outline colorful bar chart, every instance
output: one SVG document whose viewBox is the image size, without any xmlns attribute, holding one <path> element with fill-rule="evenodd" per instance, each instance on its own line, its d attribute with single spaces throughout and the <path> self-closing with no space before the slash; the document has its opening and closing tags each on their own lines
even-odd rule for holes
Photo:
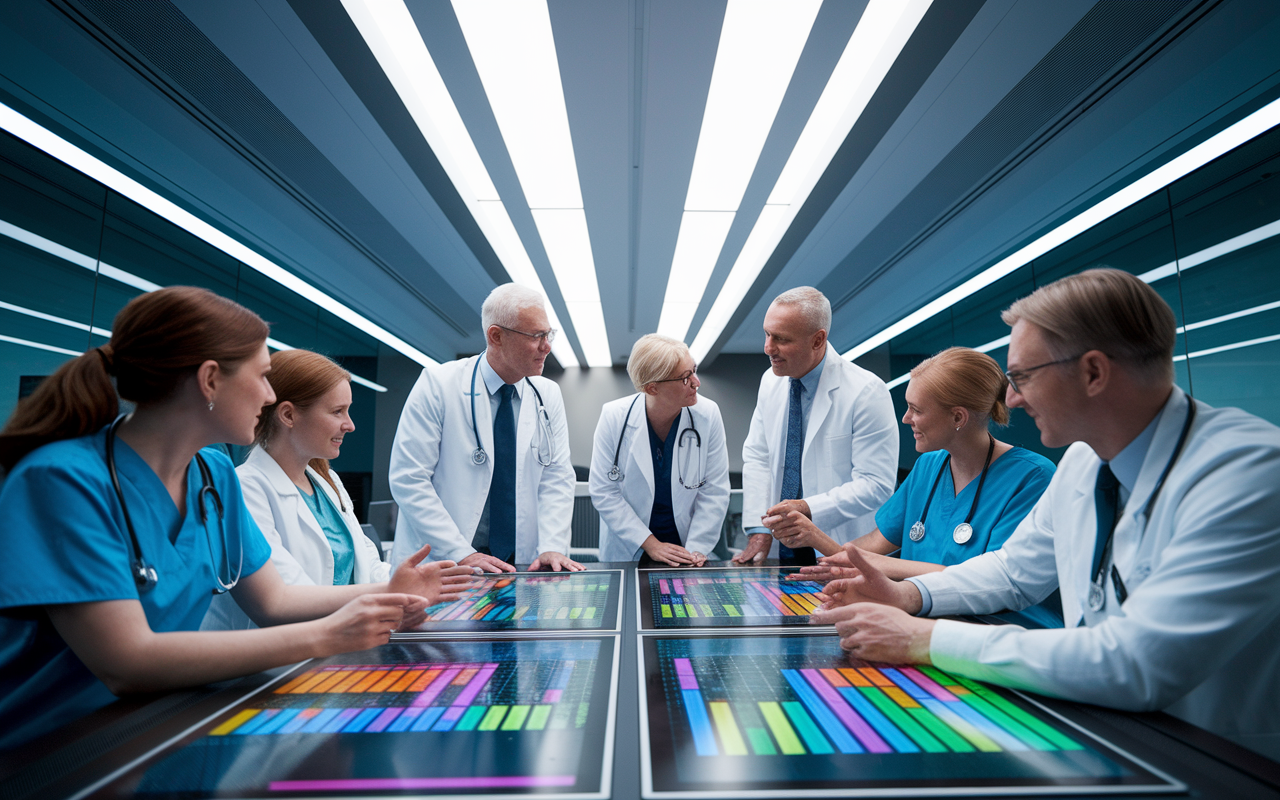
<svg viewBox="0 0 1280 800">
<path fill-rule="evenodd" d="M 795 572 L 795 568 L 735 568 L 731 569 L 655 570 L 640 572 L 641 610 L 641 627 L 650 630 L 689 628 L 762 627 L 808 625 L 810 615 L 822 603 L 817 594 L 823 586 L 819 582 L 786 580 L 786 576 Z"/>
<path fill-rule="evenodd" d="M 646 797 L 667 793 L 714 796 L 735 791 L 787 786 L 799 791 L 921 786 L 922 776 L 957 789 L 980 786 L 1004 794 L 1009 787 L 1032 789 L 1061 785 L 1168 786 L 1118 753 L 1104 752 L 1097 742 L 1015 695 L 930 666 L 894 666 L 857 661 L 841 651 L 835 637 L 777 633 L 770 636 L 735 634 L 643 637 L 644 678 L 641 682 L 649 752 Z"/>
<path fill-rule="evenodd" d="M 148 768 L 136 784 L 138 794 L 156 797 L 255 796 L 309 792 L 348 794 L 408 791 L 506 792 L 543 789 L 592 794 L 600 792 L 612 717 L 608 701 L 616 668 L 616 641 L 611 637 L 576 638 L 476 639 L 402 643 L 316 664 L 228 710 L 182 747 Z M 222 790 L 229 785 L 243 788 L 227 795 Z M 248 764 L 258 765 L 242 775 Z"/>
<path fill-rule="evenodd" d="M 451 632 L 498 632 L 512 630 L 616 630 L 618 604 L 620 600 L 621 572 L 604 570 L 545 574 L 521 573 L 486 576 L 466 591 L 459 600 L 434 606 L 427 610 L 427 620 L 415 629 L 418 633 Z"/>
</svg>

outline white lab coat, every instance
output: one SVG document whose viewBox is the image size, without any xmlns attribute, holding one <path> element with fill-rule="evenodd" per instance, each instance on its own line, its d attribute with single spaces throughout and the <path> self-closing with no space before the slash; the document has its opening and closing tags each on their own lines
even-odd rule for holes
<svg viewBox="0 0 1280 800">
<path fill-rule="evenodd" d="M 1096 527 L 1094 488 L 1101 459 L 1086 445 L 1078 442 L 1066 452 L 1045 494 L 1002 548 L 918 579 L 930 592 L 933 616 L 1025 608 L 1060 588 L 1066 629 L 1027 631 L 1015 626 L 984 626 L 939 620 L 931 639 L 931 657 L 938 667 L 978 679 L 1125 710 L 1164 710 L 1275 758 L 1280 758 L 1280 573 L 1280 428 L 1237 409 L 1216 409 L 1201 403 L 1185 448 L 1156 500 L 1144 529 L 1142 512 L 1172 454 L 1186 416 L 1188 397 L 1176 387 L 1163 411 L 1137 481 L 1114 532 L 1114 561 L 1129 595 L 1121 607 L 1110 579 L 1105 580 L 1106 605 L 1100 613 L 1087 609 Z"/>
<path fill-rule="evenodd" d="M 655 489 L 651 447 L 643 395 L 631 395 L 605 404 L 597 424 L 590 475 L 590 492 L 601 522 L 600 561 L 638 561 L 642 544 L 648 537 Z M 671 472 L 672 511 L 681 542 L 687 549 L 707 555 L 717 544 L 728 506 L 730 488 L 724 426 L 719 408 L 713 401 L 701 396 L 695 404 L 679 413 L 677 435 L 689 428 L 689 413 L 702 440 L 703 473 L 697 474 L 699 459 L 692 434 L 685 433 L 687 456 L 677 447 Z M 624 478 L 616 482 L 607 479 L 621 435 L 622 441 L 618 464 Z M 692 483 L 705 476 L 705 486 L 689 489 L 679 484 L 680 463 L 685 463 L 685 481 Z M 623 432 L 624 420 L 633 401 L 635 406 Z"/>
<path fill-rule="evenodd" d="M 475 552 L 471 544 L 486 504 L 493 468 L 493 427 L 490 401 L 482 374 L 475 374 L 475 425 L 488 459 L 480 466 L 471 461 L 476 445 L 471 413 L 471 381 L 478 356 L 424 368 L 402 411 L 392 450 L 389 478 L 392 494 L 400 509 L 391 563 L 398 564 L 429 542 L 432 546 L 431 559 L 459 560 Z M 537 459 L 539 403 L 526 381 L 515 384 L 521 398 L 516 430 L 516 563 L 531 564 L 539 554 L 550 551 L 568 554 L 574 499 L 575 472 L 571 464 L 566 421 L 561 391 L 555 382 L 539 376 L 530 379 L 541 394 L 549 420 L 550 435 L 542 441 L 544 461 L 550 455 L 550 466 L 542 466 Z"/>
<path fill-rule="evenodd" d="M 332 585 L 334 569 L 333 552 L 326 536 L 298 488 L 274 459 L 260 447 L 255 447 L 236 472 L 241 484 L 245 504 L 272 549 L 271 559 L 284 582 L 291 585 Z M 307 474 L 340 512 L 352 540 L 354 551 L 353 583 L 383 582 L 389 579 L 390 566 L 382 560 L 377 547 L 363 532 L 353 510 L 353 503 L 336 473 L 330 470 L 330 474 L 339 490 L 338 494 L 312 467 L 307 467 Z M 205 630 L 241 629 L 255 627 L 228 593 L 215 597 L 202 625 Z"/>
<path fill-rule="evenodd" d="M 801 463 L 802 491 L 816 525 L 838 543 L 849 542 L 875 529 L 874 514 L 895 490 L 898 464 L 899 436 L 893 403 L 883 380 L 844 359 L 829 344 L 807 423 Z M 743 448 L 743 528 L 758 526 L 765 511 L 780 500 L 784 465 L 791 379 L 776 375 L 770 369 L 761 379 L 757 403 Z M 776 540 L 770 552 L 777 553 Z"/>
</svg>

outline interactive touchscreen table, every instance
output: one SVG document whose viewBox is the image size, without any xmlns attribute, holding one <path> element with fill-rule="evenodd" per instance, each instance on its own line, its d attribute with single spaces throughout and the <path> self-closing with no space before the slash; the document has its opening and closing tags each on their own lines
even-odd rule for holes
<svg viewBox="0 0 1280 800">
<path fill-rule="evenodd" d="M 618 630 L 622 571 L 594 571 L 549 573 L 510 573 L 486 575 L 458 601 L 436 605 L 427 610 L 428 619 L 409 634 L 441 632 L 454 633 L 511 631 Z"/>
<path fill-rule="evenodd" d="M 400 643 L 307 665 L 181 736 L 161 753 L 133 767 L 94 797 L 227 798 L 399 795 L 492 796 L 531 794 L 552 797 L 606 797 L 610 782 L 617 666 L 616 638 L 584 637 L 571 639 L 469 640 Z"/>
<path fill-rule="evenodd" d="M 1015 692 L 993 689 L 931 667 L 895 668 L 849 659 L 833 636 L 724 634 L 695 636 L 646 635 L 640 645 L 643 797 L 754 797 L 870 796 L 959 796 L 1166 792 L 1183 786 Z"/>
<path fill-rule="evenodd" d="M 820 582 L 787 580 L 785 576 L 798 572 L 798 568 L 761 567 L 757 568 L 716 568 L 637 571 L 638 580 L 640 624 L 643 630 L 741 627 L 783 627 L 809 625 L 809 614 L 822 602 L 815 595 L 823 588 Z"/>
</svg>

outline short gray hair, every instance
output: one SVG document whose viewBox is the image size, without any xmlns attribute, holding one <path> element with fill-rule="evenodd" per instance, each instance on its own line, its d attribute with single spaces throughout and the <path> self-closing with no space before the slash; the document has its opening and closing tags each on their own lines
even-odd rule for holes
<svg viewBox="0 0 1280 800">
<path fill-rule="evenodd" d="M 646 385 L 653 382 L 667 379 L 684 358 L 690 356 L 690 351 L 683 341 L 659 334 L 649 334 L 640 338 L 633 347 L 627 363 L 627 371 L 635 387 L 639 392 Z"/>
<path fill-rule="evenodd" d="M 531 308 L 544 308 L 543 297 L 537 291 L 525 286 L 513 283 L 498 285 L 486 298 L 481 308 L 482 328 L 485 336 L 492 325 L 514 329 L 519 323 L 519 316 L 522 311 Z"/>
<path fill-rule="evenodd" d="M 811 331 L 815 333 L 820 330 L 830 333 L 832 314 L 830 301 L 816 288 L 804 286 L 794 288 L 784 292 L 774 299 L 773 304 L 797 307 L 805 321 L 810 325 Z"/>
</svg>

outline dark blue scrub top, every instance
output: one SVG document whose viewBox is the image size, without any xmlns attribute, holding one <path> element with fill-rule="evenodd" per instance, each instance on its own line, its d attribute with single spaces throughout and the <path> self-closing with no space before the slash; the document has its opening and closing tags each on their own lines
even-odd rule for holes
<svg viewBox="0 0 1280 800">
<path fill-rule="evenodd" d="M 646 420 L 653 463 L 653 471 L 655 488 L 654 499 L 649 522 L 649 531 L 661 542 L 680 545 L 681 539 L 674 520 L 671 489 L 671 471 L 679 425 L 679 417 L 673 422 L 664 441 L 656 433 L 646 414 Z"/>
<path fill-rule="evenodd" d="M 213 558 L 222 559 L 223 537 L 212 501 L 208 501 L 208 530 L 199 520 L 197 497 L 203 483 L 194 459 L 187 472 L 187 513 L 182 516 L 155 472 L 124 442 L 117 439 L 115 449 L 117 472 L 146 563 L 157 569 L 158 581 L 153 589 L 140 594 L 132 576 L 133 555 L 121 508 L 105 464 L 105 428 L 97 434 L 53 443 L 31 452 L 18 463 L 0 490 L 0 551 L 9 556 L 0 562 L 0 749 L 8 749 L 77 719 L 115 699 L 63 641 L 41 608 L 46 605 L 139 599 L 153 632 L 197 631 L 210 604 L 215 584 Z M 242 578 L 253 574 L 269 560 L 272 551 L 243 503 L 240 485 L 229 458 L 217 449 L 201 450 L 226 511 L 222 524 L 232 567 L 229 576 L 222 566 L 222 579 L 232 578 L 243 546 Z"/>
</svg>

